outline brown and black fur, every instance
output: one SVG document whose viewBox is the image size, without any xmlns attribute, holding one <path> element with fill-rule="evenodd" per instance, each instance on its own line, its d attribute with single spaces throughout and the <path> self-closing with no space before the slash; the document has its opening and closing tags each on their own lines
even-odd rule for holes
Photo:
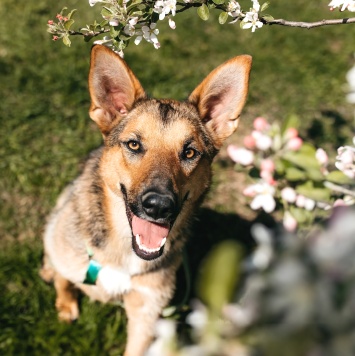
<svg viewBox="0 0 355 356">
<path fill-rule="evenodd" d="M 57 293 L 56 306 L 61 320 L 70 321 L 78 318 L 77 292 L 81 290 L 93 299 L 104 302 L 123 300 L 128 318 L 128 337 L 125 355 L 142 356 L 154 337 L 154 324 L 172 296 L 175 284 L 175 273 L 181 261 L 181 251 L 188 236 L 190 223 L 211 183 L 211 162 L 226 138 L 232 134 L 237 127 L 239 116 L 246 99 L 251 61 L 249 56 L 235 57 L 216 69 L 195 89 L 186 102 L 149 99 L 137 79 L 122 59 L 106 47 L 97 45 L 92 50 L 89 83 L 91 98 L 90 116 L 98 125 L 104 137 L 104 146 L 93 152 L 87 162 L 82 173 L 61 195 L 47 225 L 45 235 L 45 256 L 41 276 L 48 281 L 53 279 Z M 96 285 L 83 284 L 89 262 L 88 247 L 94 252 L 94 259 L 104 267 L 109 267 L 119 273 L 122 280 L 114 273 L 109 283 L 99 278 Z M 143 229 L 142 240 L 136 240 L 133 229 Z M 156 228 L 162 236 L 157 237 L 152 232 Z M 162 238 L 166 230 L 166 241 Z"/>
</svg>

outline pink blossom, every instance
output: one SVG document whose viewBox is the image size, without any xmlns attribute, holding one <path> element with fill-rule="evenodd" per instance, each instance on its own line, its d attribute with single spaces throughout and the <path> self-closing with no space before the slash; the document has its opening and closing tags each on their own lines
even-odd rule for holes
<svg viewBox="0 0 355 356">
<path fill-rule="evenodd" d="M 285 137 L 288 139 L 292 139 L 298 137 L 298 133 L 299 134 L 297 129 L 292 127 L 286 130 Z"/>
<path fill-rule="evenodd" d="M 244 148 L 240 148 L 234 145 L 229 145 L 227 149 L 227 151 L 231 159 L 235 162 L 245 166 L 252 164 L 254 160 L 254 153 L 251 151 Z"/>
<path fill-rule="evenodd" d="M 321 165 L 326 165 L 328 162 L 328 156 L 324 149 L 320 148 L 318 148 L 316 152 L 316 158 Z"/>
<path fill-rule="evenodd" d="M 48 20 L 48 22 L 46 22 L 50 25 L 53 25 L 54 23 L 54 21 L 52 20 Z"/>
<path fill-rule="evenodd" d="M 295 137 L 291 139 L 290 139 L 287 144 L 287 148 L 293 151 L 298 151 L 301 147 L 303 143 L 303 140 L 299 137 Z"/>
<path fill-rule="evenodd" d="M 266 171 L 272 173 L 274 172 L 275 168 L 275 163 L 270 159 L 263 159 L 261 162 L 261 163 L 260 167 L 262 171 Z"/>
<path fill-rule="evenodd" d="M 292 232 L 296 230 L 298 224 L 295 218 L 287 211 L 286 211 L 283 218 L 283 224 L 286 230 Z"/>
<path fill-rule="evenodd" d="M 334 202 L 333 207 L 346 206 L 347 206 L 347 205 L 343 199 L 338 199 Z"/>
<path fill-rule="evenodd" d="M 281 194 L 282 199 L 289 203 L 294 203 L 296 200 L 297 196 L 296 192 L 293 188 L 289 187 L 286 187 L 282 189 Z"/>
<path fill-rule="evenodd" d="M 57 41 L 59 38 L 59 37 L 54 35 L 52 39 L 53 41 Z"/>
<path fill-rule="evenodd" d="M 254 185 L 251 185 L 247 187 L 243 190 L 243 195 L 247 196 L 248 197 L 253 197 L 257 194 L 256 193 Z"/>
<path fill-rule="evenodd" d="M 268 183 L 268 184 L 273 186 L 276 185 L 276 181 L 275 181 L 271 172 L 265 171 L 262 170 L 260 173 L 260 177 L 263 178 L 264 181 Z"/>
<path fill-rule="evenodd" d="M 249 135 L 245 137 L 243 141 L 244 145 L 247 149 L 251 149 L 251 150 L 255 148 L 256 147 L 256 143 L 254 137 L 250 135 Z"/>
<path fill-rule="evenodd" d="M 258 117 L 254 120 L 253 124 L 254 128 L 258 131 L 263 131 L 269 128 L 270 126 L 266 119 L 262 117 Z"/>
</svg>

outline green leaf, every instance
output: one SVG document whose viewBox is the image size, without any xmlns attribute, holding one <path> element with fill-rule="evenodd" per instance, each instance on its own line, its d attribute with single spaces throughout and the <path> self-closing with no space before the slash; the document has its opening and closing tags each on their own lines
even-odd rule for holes
<svg viewBox="0 0 355 356">
<path fill-rule="evenodd" d="M 101 15 L 105 18 L 105 17 L 109 17 L 112 16 L 113 12 L 108 8 L 107 7 L 103 7 L 101 11 Z"/>
<path fill-rule="evenodd" d="M 102 20 L 104 21 L 100 22 L 99 26 L 102 27 L 106 26 L 107 24 L 108 26 L 109 21 L 107 20 Z"/>
<path fill-rule="evenodd" d="M 312 180 L 316 182 L 320 182 L 324 181 L 324 176 L 318 168 L 310 168 L 308 169 L 307 170 L 307 176 Z"/>
<path fill-rule="evenodd" d="M 198 6 L 197 12 L 200 18 L 205 21 L 208 20 L 209 16 L 209 10 L 206 4 L 202 4 L 199 8 Z"/>
<path fill-rule="evenodd" d="M 270 3 L 269 2 L 265 2 L 261 7 L 260 12 L 262 12 L 266 10 L 269 6 Z"/>
<path fill-rule="evenodd" d="M 225 3 L 225 0 L 211 0 L 217 5 L 221 5 Z"/>
<path fill-rule="evenodd" d="M 261 18 L 268 22 L 270 22 L 274 20 L 274 17 L 272 15 L 266 14 L 264 15 L 262 15 Z"/>
<path fill-rule="evenodd" d="M 292 182 L 297 181 L 304 180 L 306 177 L 306 173 L 302 170 L 298 169 L 294 167 L 291 167 L 286 170 L 286 174 L 285 175 L 287 180 Z"/>
<path fill-rule="evenodd" d="M 75 21 L 72 19 L 69 20 L 64 23 L 64 28 L 69 31 L 71 26 L 73 25 Z"/>
<path fill-rule="evenodd" d="M 240 246 L 235 242 L 230 240 L 221 243 L 213 249 L 203 264 L 201 274 L 198 283 L 198 287 L 199 293 L 204 302 L 215 312 L 219 312 L 224 304 L 231 300 L 238 280 L 240 275 L 240 263 L 243 254 Z"/>
<path fill-rule="evenodd" d="M 318 161 L 314 155 L 309 153 L 299 152 L 287 152 L 281 157 L 285 160 L 288 161 L 294 165 L 295 165 L 306 170 L 311 169 L 320 169 L 320 165 Z"/>
<path fill-rule="evenodd" d="M 355 183 L 355 181 L 345 175 L 343 172 L 339 171 L 332 171 L 334 172 L 330 172 L 326 177 L 326 180 L 336 184 L 345 185 L 354 185 Z"/>
<path fill-rule="evenodd" d="M 300 122 L 298 116 L 294 115 L 290 115 L 282 122 L 281 129 L 281 134 L 284 135 L 287 129 L 290 128 L 294 128 L 298 129 L 300 125 Z"/>
<path fill-rule="evenodd" d="M 309 143 L 303 143 L 303 144 L 298 152 L 299 152 L 310 155 L 311 156 L 315 157 L 316 153 L 316 150 L 314 146 Z"/>
<path fill-rule="evenodd" d="M 70 20 L 74 14 L 77 10 L 78 9 L 73 9 L 66 17 Z"/>
<path fill-rule="evenodd" d="M 69 35 L 64 35 L 62 39 L 64 44 L 65 45 L 69 47 L 70 47 L 71 43 L 70 38 L 69 40 Z"/>
<path fill-rule="evenodd" d="M 115 38 L 119 36 L 120 35 L 120 31 L 115 30 L 114 27 L 111 27 L 110 30 L 110 36 L 113 38 Z"/>
<path fill-rule="evenodd" d="M 221 12 L 219 16 L 219 22 L 221 25 L 225 24 L 228 18 L 228 13 L 226 12 Z"/>
<path fill-rule="evenodd" d="M 300 185 L 296 188 L 296 192 L 308 198 L 312 199 L 316 201 L 321 201 L 325 202 L 330 200 L 330 190 L 324 187 L 316 187 L 314 186 L 312 181 L 307 181 L 304 185 Z"/>
<path fill-rule="evenodd" d="M 308 222 L 312 221 L 312 213 L 306 210 L 292 205 L 291 207 L 290 205 L 290 212 L 291 214 L 296 220 L 299 224 L 304 224 Z"/>
</svg>

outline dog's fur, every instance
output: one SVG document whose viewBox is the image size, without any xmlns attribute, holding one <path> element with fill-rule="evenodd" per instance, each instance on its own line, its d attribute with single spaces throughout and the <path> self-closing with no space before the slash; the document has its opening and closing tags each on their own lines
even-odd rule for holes
<svg viewBox="0 0 355 356">
<path fill-rule="evenodd" d="M 175 273 L 181 261 L 181 253 L 194 212 L 202 200 L 210 185 L 212 160 L 226 138 L 232 134 L 237 127 L 241 111 L 247 96 L 251 57 L 246 55 L 235 57 L 214 70 L 192 93 L 186 102 L 167 100 L 148 99 L 138 80 L 120 57 L 104 46 L 97 45 L 92 48 L 89 84 L 91 98 L 90 117 L 97 123 L 104 137 L 104 146 L 93 152 L 88 160 L 82 173 L 61 195 L 47 225 L 44 238 L 45 254 L 41 276 L 48 281 L 53 280 L 57 292 L 56 305 L 61 320 L 70 321 L 79 317 L 77 291 L 81 290 L 93 299 L 104 302 L 122 300 L 128 317 L 128 337 L 125 355 L 138 356 L 143 354 L 154 337 L 154 324 L 172 296 L 175 282 Z M 96 285 L 83 284 L 89 264 L 88 248 L 93 251 L 95 260 L 105 267 L 100 272 Z M 135 238 L 140 234 L 140 242 Z"/>
</svg>

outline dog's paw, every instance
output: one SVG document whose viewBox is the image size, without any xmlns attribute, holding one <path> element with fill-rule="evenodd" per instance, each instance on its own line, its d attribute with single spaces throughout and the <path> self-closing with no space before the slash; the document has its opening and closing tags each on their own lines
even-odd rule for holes
<svg viewBox="0 0 355 356">
<path fill-rule="evenodd" d="M 113 267 L 106 266 L 101 269 L 98 276 L 100 283 L 107 293 L 111 295 L 115 295 L 127 293 L 131 288 L 131 280 L 130 275 L 123 271 L 119 269 L 111 268 Z"/>
<path fill-rule="evenodd" d="M 79 318 L 79 310 L 77 301 L 65 302 L 63 302 L 59 300 L 56 301 L 56 306 L 58 313 L 58 317 L 60 321 L 68 323 L 71 323 Z"/>
</svg>

